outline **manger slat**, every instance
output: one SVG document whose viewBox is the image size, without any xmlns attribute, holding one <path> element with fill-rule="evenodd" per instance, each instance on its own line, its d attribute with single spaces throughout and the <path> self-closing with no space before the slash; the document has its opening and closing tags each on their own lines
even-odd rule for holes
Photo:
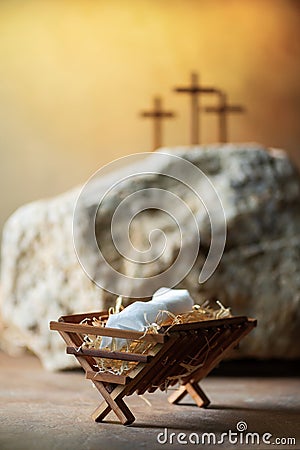
<svg viewBox="0 0 300 450">
<path fill-rule="evenodd" d="M 219 353 L 221 347 L 223 356 L 221 359 L 227 356 L 223 353 L 227 352 L 227 348 L 236 334 L 241 335 L 241 327 L 243 329 L 250 326 L 251 330 L 256 324 L 256 320 L 245 317 L 241 323 L 233 323 L 233 321 L 224 323 L 221 326 L 208 328 L 208 331 L 213 334 L 209 337 L 206 345 L 204 345 L 198 354 L 196 359 L 198 360 L 200 364 L 202 358 L 204 357 L 203 365 L 203 369 L 197 368 L 196 360 L 194 362 L 195 368 L 191 373 L 197 373 L 204 369 L 212 358 L 214 358 L 213 354 Z M 186 370 L 178 368 L 176 372 L 176 376 L 182 376 L 182 378 L 186 380 L 187 378 L 191 379 L 191 376 L 183 374 L 187 371 Z M 170 382 L 171 387 L 176 384 L 176 379 Z M 191 353 L 187 356 L 192 356 L 193 352 L 189 352 Z M 221 323 L 218 321 L 218 325 Z M 237 333 L 236 330 L 240 330 Z M 205 358 L 205 353 L 207 355 Z"/>
<path fill-rule="evenodd" d="M 168 337 L 164 334 L 158 334 L 146 333 L 135 331 L 130 331 L 112 328 L 87 325 L 73 324 L 75 323 L 60 322 L 50 321 L 50 330 L 54 330 L 74 333 L 95 335 L 121 338 L 131 340 L 139 340 L 147 342 L 162 343 L 166 341 Z"/>
<path fill-rule="evenodd" d="M 154 380 L 159 379 L 161 379 L 162 375 L 176 359 L 176 354 L 177 354 L 181 344 L 185 337 L 183 337 L 177 333 L 171 336 L 176 339 L 173 344 L 168 350 L 163 357 L 156 358 L 156 364 L 152 368 L 143 378 L 139 383 L 138 387 L 136 389 L 137 394 L 140 395 L 145 393 L 145 391 L 153 386 L 154 388 Z"/>
<path fill-rule="evenodd" d="M 95 316 L 97 318 L 100 316 L 108 316 L 108 312 L 106 311 L 95 311 L 97 312 L 92 312 L 76 314 L 62 316 L 57 320 L 60 322 L 75 323 L 80 324 L 81 321 L 87 318 L 92 320 Z"/>
<path fill-rule="evenodd" d="M 249 319 L 238 327 L 240 328 L 233 329 L 231 334 L 227 338 L 224 342 L 222 342 L 212 350 L 211 354 L 208 358 L 204 367 L 192 373 L 188 376 L 182 378 L 183 384 L 192 380 L 198 382 L 206 376 L 221 360 L 225 358 L 232 349 L 237 345 L 239 341 L 249 333 L 256 325 L 257 321 L 253 319 Z"/>
<path fill-rule="evenodd" d="M 198 358 L 194 360 L 195 371 L 199 364 L 203 364 L 209 351 L 210 346 L 214 345 L 214 342 L 218 340 L 222 332 L 222 327 L 218 328 L 215 327 L 207 330 L 206 338 L 204 338 L 203 330 L 199 330 L 197 333 L 187 333 L 189 344 L 187 347 L 183 348 L 183 353 L 178 354 L 178 359 L 177 363 L 173 368 L 173 369 L 166 374 L 166 377 L 171 377 L 168 384 L 170 386 L 177 384 L 181 377 L 188 372 L 187 367 L 181 365 L 184 361 L 188 360 L 196 354 L 198 354 Z M 164 391 L 163 386 L 160 386 L 160 389 Z M 173 377 L 178 377 L 177 380 Z"/>
<path fill-rule="evenodd" d="M 175 373 L 175 377 L 179 370 L 185 370 L 180 365 L 185 358 L 190 348 L 194 345 L 194 341 L 193 337 L 188 334 L 180 340 L 180 348 L 178 348 L 173 363 L 166 367 L 164 371 L 162 371 L 161 376 L 156 378 L 153 382 L 153 386 L 158 385 L 161 391 L 165 391 L 170 385 L 171 381 L 168 377 L 172 377 Z"/>
<path fill-rule="evenodd" d="M 188 348 L 190 348 L 193 343 L 189 335 L 185 334 L 186 335 L 179 335 L 177 343 L 173 347 L 170 352 L 166 355 L 168 359 L 166 363 L 160 365 L 155 375 L 150 380 L 151 384 L 146 387 L 146 388 L 158 387 L 163 384 L 164 384 L 169 374 L 173 372 L 178 363 L 186 354 Z M 137 394 L 142 394 L 144 393 L 143 389 L 139 388 Z"/>
<path fill-rule="evenodd" d="M 162 327 L 165 332 L 171 333 L 174 331 L 187 331 L 191 330 L 204 328 L 219 327 L 225 325 L 239 324 L 247 321 L 247 316 L 238 316 L 236 317 L 231 317 L 223 319 L 213 319 L 205 320 L 197 322 L 189 322 L 181 324 L 177 324 L 169 327 Z"/>
<path fill-rule="evenodd" d="M 153 357 L 152 361 L 147 365 L 140 363 L 127 375 L 133 379 L 126 390 L 126 395 L 130 395 L 139 389 L 140 384 L 145 380 L 152 380 L 153 375 L 157 373 L 157 366 L 159 362 L 162 359 L 166 357 L 169 351 L 174 345 L 177 339 L 177 335 L 173 334 L 170 338 L 164 345 L 158 344 L 151 350 Z"/>
<path fill-rule="evenodd" d="M 70 354 L 81 356 L 89 356 L 117 360 L 142 362 L 147 363 L 153 358 L 149 355 L 146 355 L 134 353 L 126 352 L 119 352 L 103 350 L 83 349 L 72 347 L 67 347 L 66 352 Z"/>
<path fill-rule="evenodd" d="M 187 379 L 190 380 L 200 381 L 202 377 L 198 379 L 198 374 L 205 372 L 210 367 L 211 363 L 215 361 L 218 356 L 221 356 L 220 361 L 225 357 L 225 353 L 230 347 L 233 341 L 239 340 L 242 331 L 245 325 L 238 325 L 238 328 L 235 328 L 224 330 L 224 332 L 219 335 L 215 341 L 214 339 L 214 343 L 209 349 L 208 356 L 205 362 L 201 368 L 196 369 L 189 374 L 182 377 L 182 381 L 185 383 Z"/>
<path fill-rule="evenodd" d="M 202 379 L 230 352 L 241 339 L 245 336 L 256 326 L 257 322 L 255 319 L 247 319 L 240 327 L 238 334 L 236 329 L 231 334 L 231 341 L 227 343 L 225 350 L 219 347 L 214 351 L 212 356 L 206 365 L 202 369 L 196 370 L 188 376 L 184 377 L 182 381 L 184 384 L 175 392 L 168 399 L 170 403 L 176 403 L 186 395 L 188 391 L 186 387 L 190 382 L 191 379 L 194 387 L 196 386 L 198 381 Z"/>
<path fill-rule="evenodd" d="M 199 345 L 197 353 L 197 360 L 198 361 L 194 360 L 195 367 L 195 371 L 199 364 L 204 364 L 205 361 L 210 351 L 210 348 L 213 347 L 218 340 L 221 334 L 224 332 L 225 328 L 220 327 L 214 327 L 207 330 L 206 329 L 207 333 L 203 334 L 204 330 L 203 329 L 202 333 L 198 332 L 198 334 L 196 342 L 197 346 Z M 177 369 L 176 374 L 173 374 L 173 376 L 180 376 L 184 375 L 187 371 L 186 367 L 182 367 L 178 366 Z M 177 384 L 180 379 L 176 379 L 176 378 L 170 381 L 170 386 L 173 386 Z M 189 357 L 191 353 L 187 353 L 186 356 Z M 199 343 L 198 345 L 197 340 Z"/>
<path fill-rule="evenodd" d="M 122 385 L 126 385 L 128 379 L 129 378 L 124 375 L 118 375 L 107 373 L 101 372 L 87 371 L 86 374 L 86 378 L 91 380 L 94 381 L 98 381 L 112 383 Z"/>
</svg>

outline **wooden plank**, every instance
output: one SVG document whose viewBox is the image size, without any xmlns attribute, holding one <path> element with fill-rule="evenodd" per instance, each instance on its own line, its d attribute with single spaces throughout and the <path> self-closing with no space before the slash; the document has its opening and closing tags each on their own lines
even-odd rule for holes
<svg viewBox="0 0 300 450">
<path fill-rule="evenodd" d="M 71 354 L 81 356 L 89 356 L 116 360 L 129 361 L 134 361 L 138 362 L 149 363 L 152 358 L 150 355 L 136 354 L 138 353 L 122 352 L 110 351 L 104 350 L 84 349 L 72 347 L 67 347 L 66 352 L 67 354 Z"/>
<path fill-rule="evenodd" d="M 82 334 L 86 334 L 104 336 L 114 337 L 126 339 L 131 340 L 139 340 L 147 342 L 159 343 L 163 343 L 169 338 L 164 334 L 158 334 L 146 333 L 135 331 L 130 331 L 113 328 L 92 326 L 90 325 L 83 325 L 71 323 L 50 321 L 50 330 L 55 330 L 64 332 L 68 332 Z"/>
<path fill-rule="evenodd" d="M 113 398 L 108 392 L 102 382 L 98 381 L 92 381 L 105 400 L 109 406 L 117 416 L 123 425 L 127 425 L 134 422 L 135 418 L 127 406 L 123 401 L 121 397 L 118 397 L 115 401 Z M 95 420 L 99 420 L 99 417 L 95 417 Z"/>
<path fill-rule="evenodd" d="M 93 412 L 92 417 L 96 422 L 100 422 L 111 410 L 111 408 L 107 403 L 105 400 L 96 408 L 97 409 Z M 113 388 L 110 392 L 110 396 L 112 400 L 116 401 L 117 399 L 122 398 L 125 396 L 125 390 L 126 386 L 122 385 L 115 384 L 111 384 L 108 386 L 113 386 Z M 92 379 L 91 381 L 95 384 L 95 383 Z M 98 389 L 96 385 L 95 387 Z"/>
<path fill-rule="evenodd" d="M 92 414 L 92 419 L 96 422 L 102 422 L 103 419 L 108 415 L 111 410 L 111 408 L 107 403 L 106 401 L 103 401 L 95 410 Z"/>
<path fill-rule="evenodd" d="M 173 346 L 168 353 L 153 375 L 150 379 L 150 387 L 149 384 L 144 387 L 144 385 L 142 382 L 137 391 L 139 395 L 144 393 L 147 388 L 151 390 L 152 386 L 154 387 L 158 387 L 165 384 L 165 382 L 169 374 L 172 374 L 184 357 L 185 357 L 188 350 L 187 349 L 191 347 L 192 341 L 188 334 L 184 333 L 184 335 L 178 335 L 178 340 Z M 167 362 L 164 361 L 167 357 Z"/>
<path fill-rule="evenodd" d="M 192 347 L 200 346 L 196 349 L 197 361 L 194 360 L 195 370 L 197 366 L 202 363 L 204 365 L 209 354 L 211 348 L 215 346 L 218 340 L 223 333 L 229 331 L 228 328 L 222 327 L 214 327 L 207 330 L 203 330 L 202 333 L 198 332 L 196 342 Z M 180 377 L 187 373 L 187 369 L 181 366 L 177 368 L 176 373 L 171 374 L 174 376 L 178 376 L 178 379 L 171 380 L 169 385 L 172 386 L 176 385 L 178 382 Z M 189 357 L 190 355 L 194 356 L 194 347 L 189 354 L 188 350 L 185 356 Z"/>
<path fill-rule="evenodd" d="M 177 335 L 173 334 L 170 338 L 164 345 L 158 344 L 151 350 L 151 354 L 154 356 L 151 362 L 148 364 L 139 363 L 128 375 L 132 380 L 126 388 L 126 395 L 130 395 L 134 393 L 139 387 L 140 383 L 142 383 L 145 378 L 151 380 L 152 376 L 157 373 L 157 364 L 166 356 L 169 351 L 173 346 L 177 339 Z"/>
<path fill-rule="evenodd" d="M 255 319 L 249 319 L 238 329 L 233 329 L 227 339 L 220 341 L 220 346 L 215 347 L 204 367 L 185 377 L 184 382 L 185 384 L 180 386 L 178 390 L 173 393 L 168 399 L 170 403 L 177 403 L 189 393 L 192 394 L 193 390 L 188 388 L 190 384 L 199 396 L 204 402 L 202 405 L 201 400 L 198 406 L 207 406 L 209 403 L 209 399 L 205 395 L 201 388 L 197 384 L 197 382 L 204 378 L 235 346 L 241 339 L 245 336 L 255 327 L 257 323 Z M 189 382 L 186 380 L 192 380 Z"/>
<path fill-rule="evenodd" d="M 173 392 L 172 393 L 168 398 L 168 402 L 172 404 L 176 404 L 181 400 L 187 395 L 187 390 L 185 386 L 186 385 L 181 385 L 180 387 Z"/>
<path fill-rule="evenodd" d="M 183 377 L 183 383 L 196 381 L 197 382 L 204 378 L 233 348 L 237 345 L 239 341 L 249 333 L 256 325 L 256 321 L 255 320 L 244 323 L 237 328 L 232 330 L 232 332 L 224 342 L 220 341 L 220 345 L 216 346 L 209 356 L 206 362 L 205 366 L 197 370 L 186 377 Z"/>
<path fill-rule="evenodd" d="M 225 325 L 228 325 L 244 323 L 248 320 L 246 316 L 238 316 L 222 319 L 211 319 L 203 321 L 196 322 L 192 322 L 181 324 L 174 325 L 170 327 L 162 327 L 162 331 L 169 333 L 181 331 L 188 331 L 196 329 L 218 327 Z"/>
<path fill-rule="evenodd" d="M 210 401 L 206 395 L 200 387 L 196 382 L 192 383 L 188 383 L 185 385 L 186 389 L 189 394 L 193 399 L 199 408 L 200 407 L 207 407 L 210 403 Z"/>
<path fill-rule="evenodd" d="M 91 380 L 94 381 L 98 381 L 112 383 L 121 385 L 125 385 L 130 379 L 124 375 L 120 375 L 112 374 L 105 372 L 99 372 L 89 371 L 87 372 L 86 373 L 86 378 Z"/>
<path fill-rule="evenodd" d="M 152 368 L 152 369 L 145 373 L 144 377 L 139 383 L 136 389 L 136 394 L 141 395 L 145 393 L 147 389 L 149 389 L 153 386 L 160 386 L 154 382 L 158 376 L 159 381 L 161 379 L 165 371 L 169 371 L 169 366 L 176 362 L 176 355 L 181 347 L 182 341 L 187 338 L 182 336 L 178 333 L 172 336 L 176 337 L 176 341 L 174 341 L 172 346 L 169 349 L 163 356 L 165 357 L 155 358 L 156 364 Z M 163 347 L 162 351 L 165 349 Z"/>
<path fill-rule="evenodd" d="M 97 318 L 100 316 L 108 316 L 108 311 L 95 311 L 97 312 L 92 312 L 76 314 L 62 316 L 57 320 L 60 322 L 75 323 L 79 324 L 82 321 L 87 318 L 92 320 L 94 317 Z"/>
<path fill-rule="evenodd" d="M 204 358 L 203 365 L 202 369 L 196 369 L 190 373 L 197 373 L 205 368 L 217 352 L 221 349 L 221 353 L 226 350 L 227 344 L 228 346 L 236 334 L 236 330 L 240 330 L 239 326 L 240 327 L 248 326 L 248 324 L 252 327 L 256 325 L 256 321 L 253 319 L 246 319 L 241 324 L 233 323 L 231 320 L 231 324 L 229 327 L 228 322 L 222 326 L 218 327 L 214 326 L 214 327 L 208 329 L 209 333 L 214 333 L 207 339 L 207 345 L 204 345 L 198 354 L 197 357 L 200 365 L 202 359 Z M 183 379 L 192 378 L 188 375 L 184 376 L 185 370 L 178 368 L 176 375 L 181 376 Z M 174 386 L 176 384 L 176 380 L 170 382 L 170 386 Z M 238 337 L 242 331 L 238 331 L 237 333 Z M 222 359 L 227 355 L 225 355 L 220 359 Z M 191 352 L 189 356 L 193 354 Z M 229 344 L 226 343 L 229 341 Z"/>
<path fill-rule="evenodd" d="M 171 376 L 177 375 L 178 371 L 182 370 L 186 370 L 181 367 L 181 364 L 184 360 L 189 351 L 194 344 L 194 340 L 189 335 L 185 335 L 187 336 L 180 340 L 180 346 L 177 350 L 175 357 L 175 361 L 171 364 L 165 368 L 165 369 L 153 382 L 154 385 L 158 385 L 160 390 L 165 391 L 170 385 L 173 380 Z M 171 377 L 171 379 L 168 378 Z"/>
<path fill-rule="evenodd" d="M 126 411 L 127 416 L 130 422 L 126 423 L 132 423 L 135 419 L 133 415 L 127 406 L 122 400 L 122 399 L 124 395 L 124 387 L 119 385 L 118 384 L 110 394 L 110 396 L 111 400 L 115 402 L 117 405 L 122 405 L 123 412 L 124 411 Z M 92 418 L 97 422 L 101 422 L 108 414 L 112 409 L 110 405 L 105 401 L 101 403 L 99 407 L 98 406 L 94 412 L 93 411 Z"/>
</svg>

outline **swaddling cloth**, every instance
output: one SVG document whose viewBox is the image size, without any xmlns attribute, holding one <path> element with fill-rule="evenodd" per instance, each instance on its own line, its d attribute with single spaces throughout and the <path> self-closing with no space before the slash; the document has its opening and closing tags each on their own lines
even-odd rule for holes
<svg viewBox="0 0 300 450">
<path fill-rule="evenodd" d="M 119 313 L 110 315 L 106 325 L 107 327 L 127 330 L 146 331 L 150 324 L 154 323 L 160 311 L 162 311 L 160 318 L 162 321 L 168 318 L 168 314 L 163 311 L 168 311 L 176 315 L 191 311 L 194 303 L 187 290 L 179 289 L 173 289 L 161 288 L 155 292 L 151 300 L 147 302 L 143 302 L 137 301 L 128 306 Z M 103 337 L 101 345 L 101 348 L 109 347 L 112 341 L 112 337 Z M 116 350 L 120 349 L 127 344 L 125 339 L 116 338 Z"/>
</svg>

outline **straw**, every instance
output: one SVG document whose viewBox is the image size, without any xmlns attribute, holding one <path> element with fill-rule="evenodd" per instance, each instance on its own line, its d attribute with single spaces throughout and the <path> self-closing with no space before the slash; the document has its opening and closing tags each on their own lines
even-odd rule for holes
<svg viewBox="0 0 300 450">
<path fill-rule="evenodd" d="M 175 315 L 169 311 L 161 309 L 158 313 L 154 323 L 149 323 L 145 314 L 146 327 L 142 337 L 149 333 L 158 334 L 161 327 L 169 327 L 163 331 L 166 332 L 176 324 L 182 324 L 231 317 L 231 313 L 230 309 L 223 306 L 221 302 L 217 300 L 214 306 L 207 300 L 200 305 L 194 305 L 192 310 L 186 313 Z M 105 372 L 117 375 L 127 375 L 140 362 L 135 362 L 115 360 L 94 357 L 96 363 L 95 367 L 101 373 Z M 143 354 L 147 355 L 156 344 L 151 343 L 140 340 L 129 340 L 119 351 L 123 352 Z M 81 348 L 96 349 L 100 348 L 102 340 L 102 336 L 89 335 L 85 335 Z M 111 307 L 108 311 L 109 315 L 118 313 L 123 309 L 122 302 L 122 297 L 118 297 L 116 301 L 115 307 Z M 96 327 L 105 327 L 107 318 L 97 317 L 92 318 L 92 325 Z M 111 346 L 101 350 L 116 351 L 116 339 L 112 338 Z M 188 372 L 191 367 L 187 363 L 183 366 Z M 84 323 L 89 319 L 85 319 L 80 323 Z M 174 378 L 170 377 L 170 380 Z"/>
</svg>

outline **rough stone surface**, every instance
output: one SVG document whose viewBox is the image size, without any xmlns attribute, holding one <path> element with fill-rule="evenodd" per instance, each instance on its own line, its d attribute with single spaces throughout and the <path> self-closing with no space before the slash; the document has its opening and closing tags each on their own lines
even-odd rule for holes
<svg viewBox="0 0 300 450">
<path fill-rule="evenodd" d="M 221 197 L 227 221 L 228 233 L 225 252 L 216 273 L 203 285 L 199 285 L 198 276 L 210 243 L 210 226 L 201 204 L 189 191 L 174 181 L 158 175 L 138 180 L 129 180 L 105 200 L 104 211 L 96 220 L 97 240 L 104 243 L 103 252 L 112 265 L 127 275 L 150 276 L 167 269 L 174 260 L 181 245 L 176 228 L 161 212 L 146 211 L 132 221 L 132 238 L 135 246 L 147 247 L 149 232 L 155 228 L 162 229 L 168 238 L 168 249 L 155 264 L 137 266 L 120 257 L 111 243 L 109 223 L 118 200 L 140 187 L 154 186 L 175 193 L 187 203 L 197 219 L 201 234 L 201 247 L 194 267 L 180 285 L 189 289 L 196 302 L 208 297 L 217 298 L 230 307 L 235 314 L 245 314 L 258 318 L 259 326 L 241 345 L 241 355 L 263 358 L 300 358 L 299 338 L 300 320 L 299 306 L 300 294 L 300 178 L 284 152 L 265 149 L 256 144 L 232 145 L 172 149 L 172 153 L 182 157 L 198 166 L 210 179 Z M 45 366 L 51 369 L 70 367 L 75 362 L 64 354 L 64 346 L 57 335 L 48 331 L 48 322 L 64 314 L 105 309 L 114 302 L 115 297 L 94 285 L 85 274 L 77 260 L 72 242 L 72 226 L 73 210 L 79 190 L 74 190 L 56 198 L 33 203 L 18 210 L 8 221 L 4 229 L 2 245 L 1 300 L 0 308 L 2 325 L 1 330 L 2 348 L 13 351 L 26 346 L 39 356 Z M 91 266 L 97 274 L 99 261 L 85 238 L 86 225 L 90 217 L 90 208 L 95 199 L 90 197 L 82 209 L 82 247 Z M 96 182 L 94 191 L 101 192 L 107 187 L 107 179 Z M 189 222 L 184 232 L 189 233 Z M 156 167 L 159 173 L 164 167 Z M 153 241 L 153 251 L 157 250 Z"/>
</svg>

